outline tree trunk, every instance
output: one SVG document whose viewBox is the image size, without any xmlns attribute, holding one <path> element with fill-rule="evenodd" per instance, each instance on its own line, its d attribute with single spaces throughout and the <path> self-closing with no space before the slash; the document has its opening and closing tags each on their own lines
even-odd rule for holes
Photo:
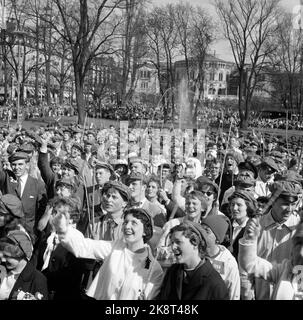
<svg viewBox="0 0 303 320">
<path fill-rule="evenodd" d="M 79 124 L 83 125 L 84 123 L 86 110 L 85 106 L 84 91 L 84 83 L 76 70 L 75 75 L 75 79 L 76 95 L 76 99 L 78 115 L 78 124 Z"/>
</svg>

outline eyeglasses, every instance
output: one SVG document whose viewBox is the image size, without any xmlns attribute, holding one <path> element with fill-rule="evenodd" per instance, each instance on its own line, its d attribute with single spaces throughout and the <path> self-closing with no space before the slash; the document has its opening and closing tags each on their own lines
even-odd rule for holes
<svg viewBox="0 0 303 320">
<path fill-rule="evenodd" d="M 204 192 L 206 191 L 202 191 L 200 192 L 204 195 L 210 196 L 214 194 L 214 193 L 210 191 Z"/>
</svg>

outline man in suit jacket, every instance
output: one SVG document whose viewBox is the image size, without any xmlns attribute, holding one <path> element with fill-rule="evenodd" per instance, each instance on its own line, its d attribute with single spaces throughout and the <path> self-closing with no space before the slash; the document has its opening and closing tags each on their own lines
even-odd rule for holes
<svg viewBox="0 0 303 320">
<path fill-rule="evenodd" d="M 28 174 L 29 166 L 29 158 L 27 154 L 23 152 L 14 152 L 9 158 L 10 165 L 12 170 L 6 170 L 0 169 L 0 189 L 3 194 L 14 194 L 21 200 L 24 212 L 24 226 L 33 238 L 35 241 L 36 231 L 36 224 L 45 209 L 47 200 L 45 188 L 45 185 L 38 180 L 32 177 Z"/>
<path fill-rule="evenodd" d="M 126 179 L 126 184 L 130 190 L 130 197 L 131 197 L 129 205 L 131 207 L 136 207 L 141 208 L 145 210 L 152 216 L 153 220 L 155 226 L 162 228 L 166 221 L 165 217 L 161 211 L 158 205 L 154 204 L 147 200 L 145 196 L 145 192 L 147 185 L 147 176 L 141 173 L 132 172 Z"/>
</svg>

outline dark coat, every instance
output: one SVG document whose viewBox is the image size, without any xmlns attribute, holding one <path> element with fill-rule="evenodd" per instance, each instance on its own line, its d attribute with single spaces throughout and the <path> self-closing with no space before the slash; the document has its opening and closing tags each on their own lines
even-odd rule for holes
<svg viewBox="0 0 303 320">
<path fill-rule="evenodd" d="M 56 181 L 61 178 L 58 175 L 53 172 L 50 166 L 48 153 L 45 153 L 39 152 L 38 159 L 38 167 L 41 173 L 41 176 L 46 186 L 46 188 L 48 199 L 52 199 L 55 195 L 55 185 Z"/>
<path fill-rule="evenodd" d="M 81 299 L 81 284 L 82 278 L 84 271 L 84 263 L 83 259 L 79 259 L 77 258 L 60 244 L 56 248 L 51 254 L 49 263 L 48 268 L 41 272 L 47 277 L 49 292 L 53 292 L 53 300 L 72 300 Z"/>
<path fill-rule="evenodd" d="M 169 220 L 173 212 L 175 211 L 174 216 L 174 218 L 183 217 L 186 215 L 185 212 L 173 201 L 171 199 L 167 205 L 165 203 L 165 207 L 167 211 L 167 214 L 166 219 Z M 176 205 L 176 209 L 175 207 Z"/>
<path fill-rule="evenodd" d="M 18 290 L 22 290 L 22 291 L 30 293 L 34 295 L 38 292 L 42 294 L 43 296 L 42 300 L 48 300 L 48 296 L 47 279 L 42 273 L 35 269 L 33 265 L 29 262 L 23 270 L 16 281 L 14 286 L 10 294 L 9 299 L 16 299 Z"/>
<path fill-rule="evenodd" d="M 23 206 L 24 214 L 24 226 L 32 236 L 34 236 L 36 223 L 37 223 L 44 212 L 47 204 L 47 199 L 44 185 L 38 180 L 34 178 L 29 175 L 24 188 L 21 199 L 17 191 L 17 182 L 15 181 L 15 177 L 12 171 L 6 170 L 0 170 L 0 189 L 3 194 L 11 194 L 15 195 L 20 198 Z"/>
<path fill-rule="evenodd" d="M 239 240 L 244 236 L 245 228 L 245 227 L 241 229 L 241 230 L 235 239 L 232 244 L 232 249 L 231 251 L 237 262 L 238 260 L 239 244 Z"/>
<path fill-rule="evenodd" d="M 174 264 L 168 269 L 162 284 L 160 292 L 156 299 L 163 300 L 229 300 L 228 291 L 226 286 L 219 273 L 218 273 L 207 259 L 205 263 L 197 267 L 187 283 L 184 280 L 184 271 L 183 264 Z"/>
</svg>

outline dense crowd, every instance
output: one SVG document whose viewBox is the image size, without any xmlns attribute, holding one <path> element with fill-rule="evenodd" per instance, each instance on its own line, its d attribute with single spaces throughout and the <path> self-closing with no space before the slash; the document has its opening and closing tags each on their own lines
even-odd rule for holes
<svg viewBox="0 0 303 320">
<path fill-rule="evenodd" d="M 161 143 L 155 148 L 155 132 L 152 128 L 120 130 L 111 125 L 108 129 L 88 128 L 73 124 L 66 126 L 55 123 L 27 130 L 21 127 L 1 127 L 0 144 L 1 163 L 0 174 L 0 300 L 80 300 L 151 300 L 303 300 L 303 291 L 299 273 L 303 272 L 302 173 L 302 151 L 300 138 L 264 135 L 259 132 L 241 133 L 234 127 L 230 134 L 215 130 L 208 131 L 205 137 L 193 139 L 191 146 L 183 148 L 182 138 L 170 130 L 170 152 L 163 152 L 168 143 Z"/>
</svg>

